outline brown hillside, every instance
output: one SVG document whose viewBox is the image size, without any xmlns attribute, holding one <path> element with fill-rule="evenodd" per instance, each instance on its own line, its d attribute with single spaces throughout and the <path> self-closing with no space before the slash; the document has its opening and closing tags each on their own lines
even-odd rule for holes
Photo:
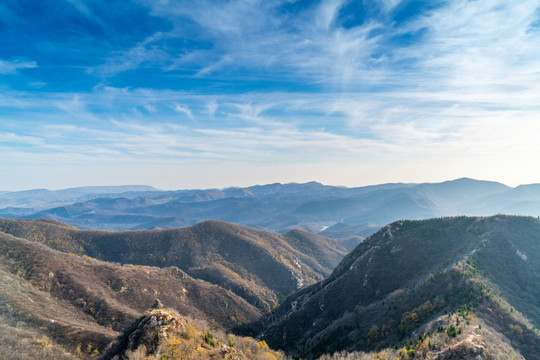
<svg viewBox="0 0 540 360">
<path fill-rule="evenodd" d="M 209 221 L 191 227 L 167 230 L 110 232 L 86 230 L 82 231 L 64 224 L 49 220 L 22 220 L 0 219 L 0 231 L 41 243 L 61 251 L 90 256 L 102 260 L 121 263 L 162 267 L 176 266 L 191 276 L 216 284 L 235 293 L 265 312 L 276 306 L 280 297 L 287 295 L 300 287 L 323 279 L 345 254 L 345 250 L 331 240 L 325 245 L 324 239 L 304 232 L 293 232 L 285 236 L 221 222 Z"/>
<path fill-rule="evenodd" d="M 52 342 L 61 344 L 72 353 L 94 351 L 101 351 L 118 334 L 114 331 L 122 330 L 144 312 L 157 297 L 165 304 L 181 314 L 211 321 L 216 325 L 229 329 L 257 320 L 262 314 L 256 308 L 231 292 L 202 280 L 197 280 L 175 267 L 164 268 L 111 264 L 88 257 L 59 252 L 38 243 L 0 233 L 0 272 L 1 276 L 0 317 L 7 319 L 5 333 L 12 334 L 14 329 L 23 326 L 36 338 L 46 337 Z"/>
</svg>

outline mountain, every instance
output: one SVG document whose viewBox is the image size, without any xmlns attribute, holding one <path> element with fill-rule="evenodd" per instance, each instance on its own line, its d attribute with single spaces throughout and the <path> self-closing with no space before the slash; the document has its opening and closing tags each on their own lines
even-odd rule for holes
<svg viewBox="0 0 540 360">
<path fill-rule="evenodd" d="M 491 195 L 505 192 L 511 189 L 507 186 L 496 182 L 475 180 L 468 178 L 463 178 L 455 180 L 442 182 L 443 183 L 432 183 L 420 184 L 414 188 L 428 196 L 436 202 L 454 208 L 461 210 L 463 204 L 467 204 Z"/>
<path fill-rule="evenodd" d="M 477 359 L 540 359 L 540 220 L 528 217 L 495 216 L 486 218 L 468 217 L 446 218 L 418 221 L 399 221 L 388 225 L 364 241 L 343 259 L 328 278 L 290 295 L 266 321 L 266 326 L 260 337 L 272 347 L 282 349 L 293 355 L 311 359 L 329 353 L 336 353 L 335 359 L 346 358 L 346 352 L 339 356 L 340 351 L 380 352 L 364 358 L 400 357 L 406 359 Z"/>
<path fill-rule="evenodd" d="M 0 218 L 0 231 L 30 240 L 39 242 L 58 250 L 116 263 L 152 266 L 163 268 L 174 266 L 191 276 L 220 286 L 241 297 L 264 312 L 268 312 L 277 305 L 279 300 L 299 288 L 322 279 L 329 274 L 348 251 L 335 241 L 301 231 L 293 231 L 283 235 L 215 221 L 207 221 L 191 227 L 165 230 L 110 232 L 86 230 L 82 231 L 70 226 L 50 220 L 21 220 Z"/>
<path fill-rule="evenodd" d="M 464 215 L 475 216 L 487 216 L 502 213 L 514 215 L 540 216 L 540 185 L 536 184 L 518 186 L 514 188 L 495 182 L 463 178 L 439 183 L 406 184 L 402 183 L 383 184 L 351 188 L 324 185 L 317 182 L 261 185 L 239 188 L 164 191 L 139 186 L 80 188 L 54 191 L 42 190 L 0 193 L 0 216 L 12 218 L 47 218 L 67 223 L 82 229 L 118 230 L 133 230 L 164 229 L 189 226 L 208 220 L 216 220 L 283 233 L 293 229 L 299 229 L 334 238 L 367 237 L 386 224 L 401 219 L 426 219 L 435 217 Z"/>
<path fill-rule="evenodd" d="M 529 215 L 540 216 L 540 184 L 532 184 L 530 185 L 521 185 L 503 192 L 495 193 L 484 197 L 473 203 L 468 203 L 469 211 L 474 211 L 481 214 L 485 214 L 494 211 L 501 213 L 507 213 L 517 215 Z"/>
<path fill-rule="evenodd" d="M 424 219 L 442 216 L 452 216 L 467 213 L 472 202 L 478 201 L 487 196 L 507 191 L 508 187 L 499 183 L 464 178 L 435 184 L 420 184 L 412 186 L 377 189 L 348 197 L 343 198 L 323 199 L 306 203 L 296 209 L 295 214 L 330 221 L 337 218 L 342 220 L 335 225 L 340 225 L 340 235 L 369 235 L 374 231 L 385 224 L 401 219 Z M 344 224 L 348 224 L 352 232 L 347 233 Z M 379 224 L 374 227 L 368 224 Z M 368 230 L 367 234 L 361 230 Z M 332 232 L 326 232 L 327 236 Z"/>
</svg>

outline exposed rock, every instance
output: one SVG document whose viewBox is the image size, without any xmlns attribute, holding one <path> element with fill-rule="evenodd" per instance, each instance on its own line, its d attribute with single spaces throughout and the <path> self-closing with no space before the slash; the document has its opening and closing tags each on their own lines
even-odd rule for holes
<svg viewBox="0 0 540 360">
<path fill-rule="evenodd" d="M 159 354 L 161 345 L 167 340 L 167 329 L 173 327 L 180 332 L 182 327 L 185 325 L 169 312 L 162 310 L 153 310 L 138 320 L 130 327 L 119 338 L 100 359 L 102 360 L 111 359 L 130 360 L 128 353 L 144 347 L 145 349 L 145 356 L 152 354 Z M 156 300 L 155 305 L 160 300 Z"/>
<path fill-rule="evenodd" d="M 449 347 L 443 351 L 434 358 L 436 360 L 491 360 L 496 358 L 487 353 L 485 347 L 476 343 L 469 338 Z"/>
<path fill-rule="evenodd" d="M 140 318 L 121 335 L 109 348 L 99 360 L 118 360 L 165 359 L 199 360 L 206 359 L 222 360 L 284 359 L 284 354 L 269 349 L 264 341 L 258 342 L 251 338 L 243 337 L 237 337 L 231 334 L 226 334 L 218 330 L 210 329 L 204 324 L 177 314 L 165 308 L 164 310 L 152 310 Z"/>
<path fill-rule="evenodd" d="M 161 309 L 163 308 L 163 304 L 161 303 L 159 299 L 156 299 L 152 306 L 152 309 Z"/>
</svg>

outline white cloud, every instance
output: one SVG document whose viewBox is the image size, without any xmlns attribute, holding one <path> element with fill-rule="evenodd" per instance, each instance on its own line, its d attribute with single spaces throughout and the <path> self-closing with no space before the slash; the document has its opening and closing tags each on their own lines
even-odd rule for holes
<svg viewBox="0 0 540 360">
<path fill-rule="evenodd" d="M 316 19 L 315 25 L 321 30 L 325 32 L 331 30 L 331 26 L 333 26 L 339 11 L 345 3 L 347 1 L 341 0 L 325 0 L 327 1 L 322 1 L 317 10 Z"/>
<path fill-rule="evenodd" d="M 435 90 L 450 90 L 456 93 L 464 91 L 470 96 L 483 95 L 494 91 L 498 93 L 511 91 L 512 86 L 517 89 L 538 83 L 540 72 L 540 66 L 536 60 L 540 55 L 540 51 L 535 34 L 529 32 L 529 27 L 535 16 L 535 11 L 538 6 L 537 1 L 525 1 L 511 3 L 504 1 L 472 1 L 455 0 L 447 7 L 440 9 L 413 23 L 405 31 L 426 28 L 427 35 L 424 41 L 397 52 L 400 57 L 414 58 L 417 62 L 416 68 L 420 73 L 420 85 Z"/>
<path fill-rule="evenodd" d="M 400 3 L 401 3 L 401 0 L 383 0 L 381 1 L 382 3 L 383 9 L 387 12 L 391 11 L 393 9 Z"/>
<path fill-rule="evenodd" d="M 14 74 L 18 72 L 19 70 L 23 69 L 36 68 L 38 64 L 34 61 L 14 60 L 9 61 L 0 59 L 0 74 Z"/>
<path fill-rule="evenodd" d="M 5 144 L 6 143 L 14 143 L 22 145 L 42 145 L 43 141 L 39 137 L 17 134 L 10 132 L 3 132 L 5 133 L 0 132 L 0 142 Z"/>
<path fill-rule="evenodd" d="M 234 70 L 238 75 L 249 77 L 251 73 L 258 78 L 264 77 L 271 79 L 277 76 L 347 88 L 354 84 L 375 82 L 381 74 L 371 64 L 374 60 L 372 56 L 377 48 L 377 38 L 370 33 L 381 25 L 373 22 L 347 29 L 341 27 L 336 20 L 339 12 L 346 2 L 342 0 L 323 0 L 319 6 L 306 9 L 303 13 L 291 15 L 281 12 L 282 1 L 270 2 L 260 0 L 218 2 L 208 1 L 196 2 L 143 2 L 152 9 L 153 15 L 166 18 L 176 26 L 167 33 L 155 33 L 134 47 L 111 58 L 104 67 L 109 75 L 134 68 L 146 62 L 163 66 L 168 71 L 176 69 L 192 69 L 196 77 L 222 77 Z M 197 39 L 210 43 L 211 47 L 197 48 L 166 53 L 160 46 L 164 39 L 181 39 L 186 36 L 186 18 L 200 26 L 195 31 Z"/>
<path fill-rule="evenodd" d="M 69 3 L 74 7 L 80 12 L 86 16 L 90 18 L 92 17 L 92 14 L 88 7 L 86 6 L 82 0 L 65 0 Z"/>
<path fill-rule="evenodd" d="M 88 70 L 91 72 L 97 72 L 107 77 L 122 72 L 135 69 L 147 63 L 163 65 L 169 63 L 172 59 L 168 53 L 158 47 L 152 46 L 152 43 L 159 33 L 138 44 L 134 47 L 125 51 L 122 51 L 108 59 L 106 63 L 94 69 Z"/>
<path fill-rule="evenodd" d="M 211 100 L 207 102 L 206 107 L 206 111 L 208 115 L 213 116 L 215 115 L 219 107 L 218 103 L 214 100 Z"/>
<path fill-rule="evenodd" d="M 193 114 L 189 107 L 185 105 L 175 104 L 174 110 L 177 112 L 185 114 L 189 119 L 193 120 Z"/>
</svg>

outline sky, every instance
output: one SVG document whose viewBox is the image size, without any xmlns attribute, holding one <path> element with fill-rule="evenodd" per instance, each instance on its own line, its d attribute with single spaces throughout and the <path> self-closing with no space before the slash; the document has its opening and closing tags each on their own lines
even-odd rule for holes
<svg viewBox="0 0 540 360">
<path fill-rule="evenodd" d="M 334 185 L 355 186 L 391 182 L 434 182 L 464 177 L 499 181 L 512 186 L 540 181 L 540 1 L 472 0 L 423 1 L 417 0 L 211 0 L 4 0 L 0 2 L 0 174 L 0 190 L 53 189 L 92 185 L 146 184 L 163 189 L 208 188 L 272 183 L 317 181 Z"/>
</svg>

